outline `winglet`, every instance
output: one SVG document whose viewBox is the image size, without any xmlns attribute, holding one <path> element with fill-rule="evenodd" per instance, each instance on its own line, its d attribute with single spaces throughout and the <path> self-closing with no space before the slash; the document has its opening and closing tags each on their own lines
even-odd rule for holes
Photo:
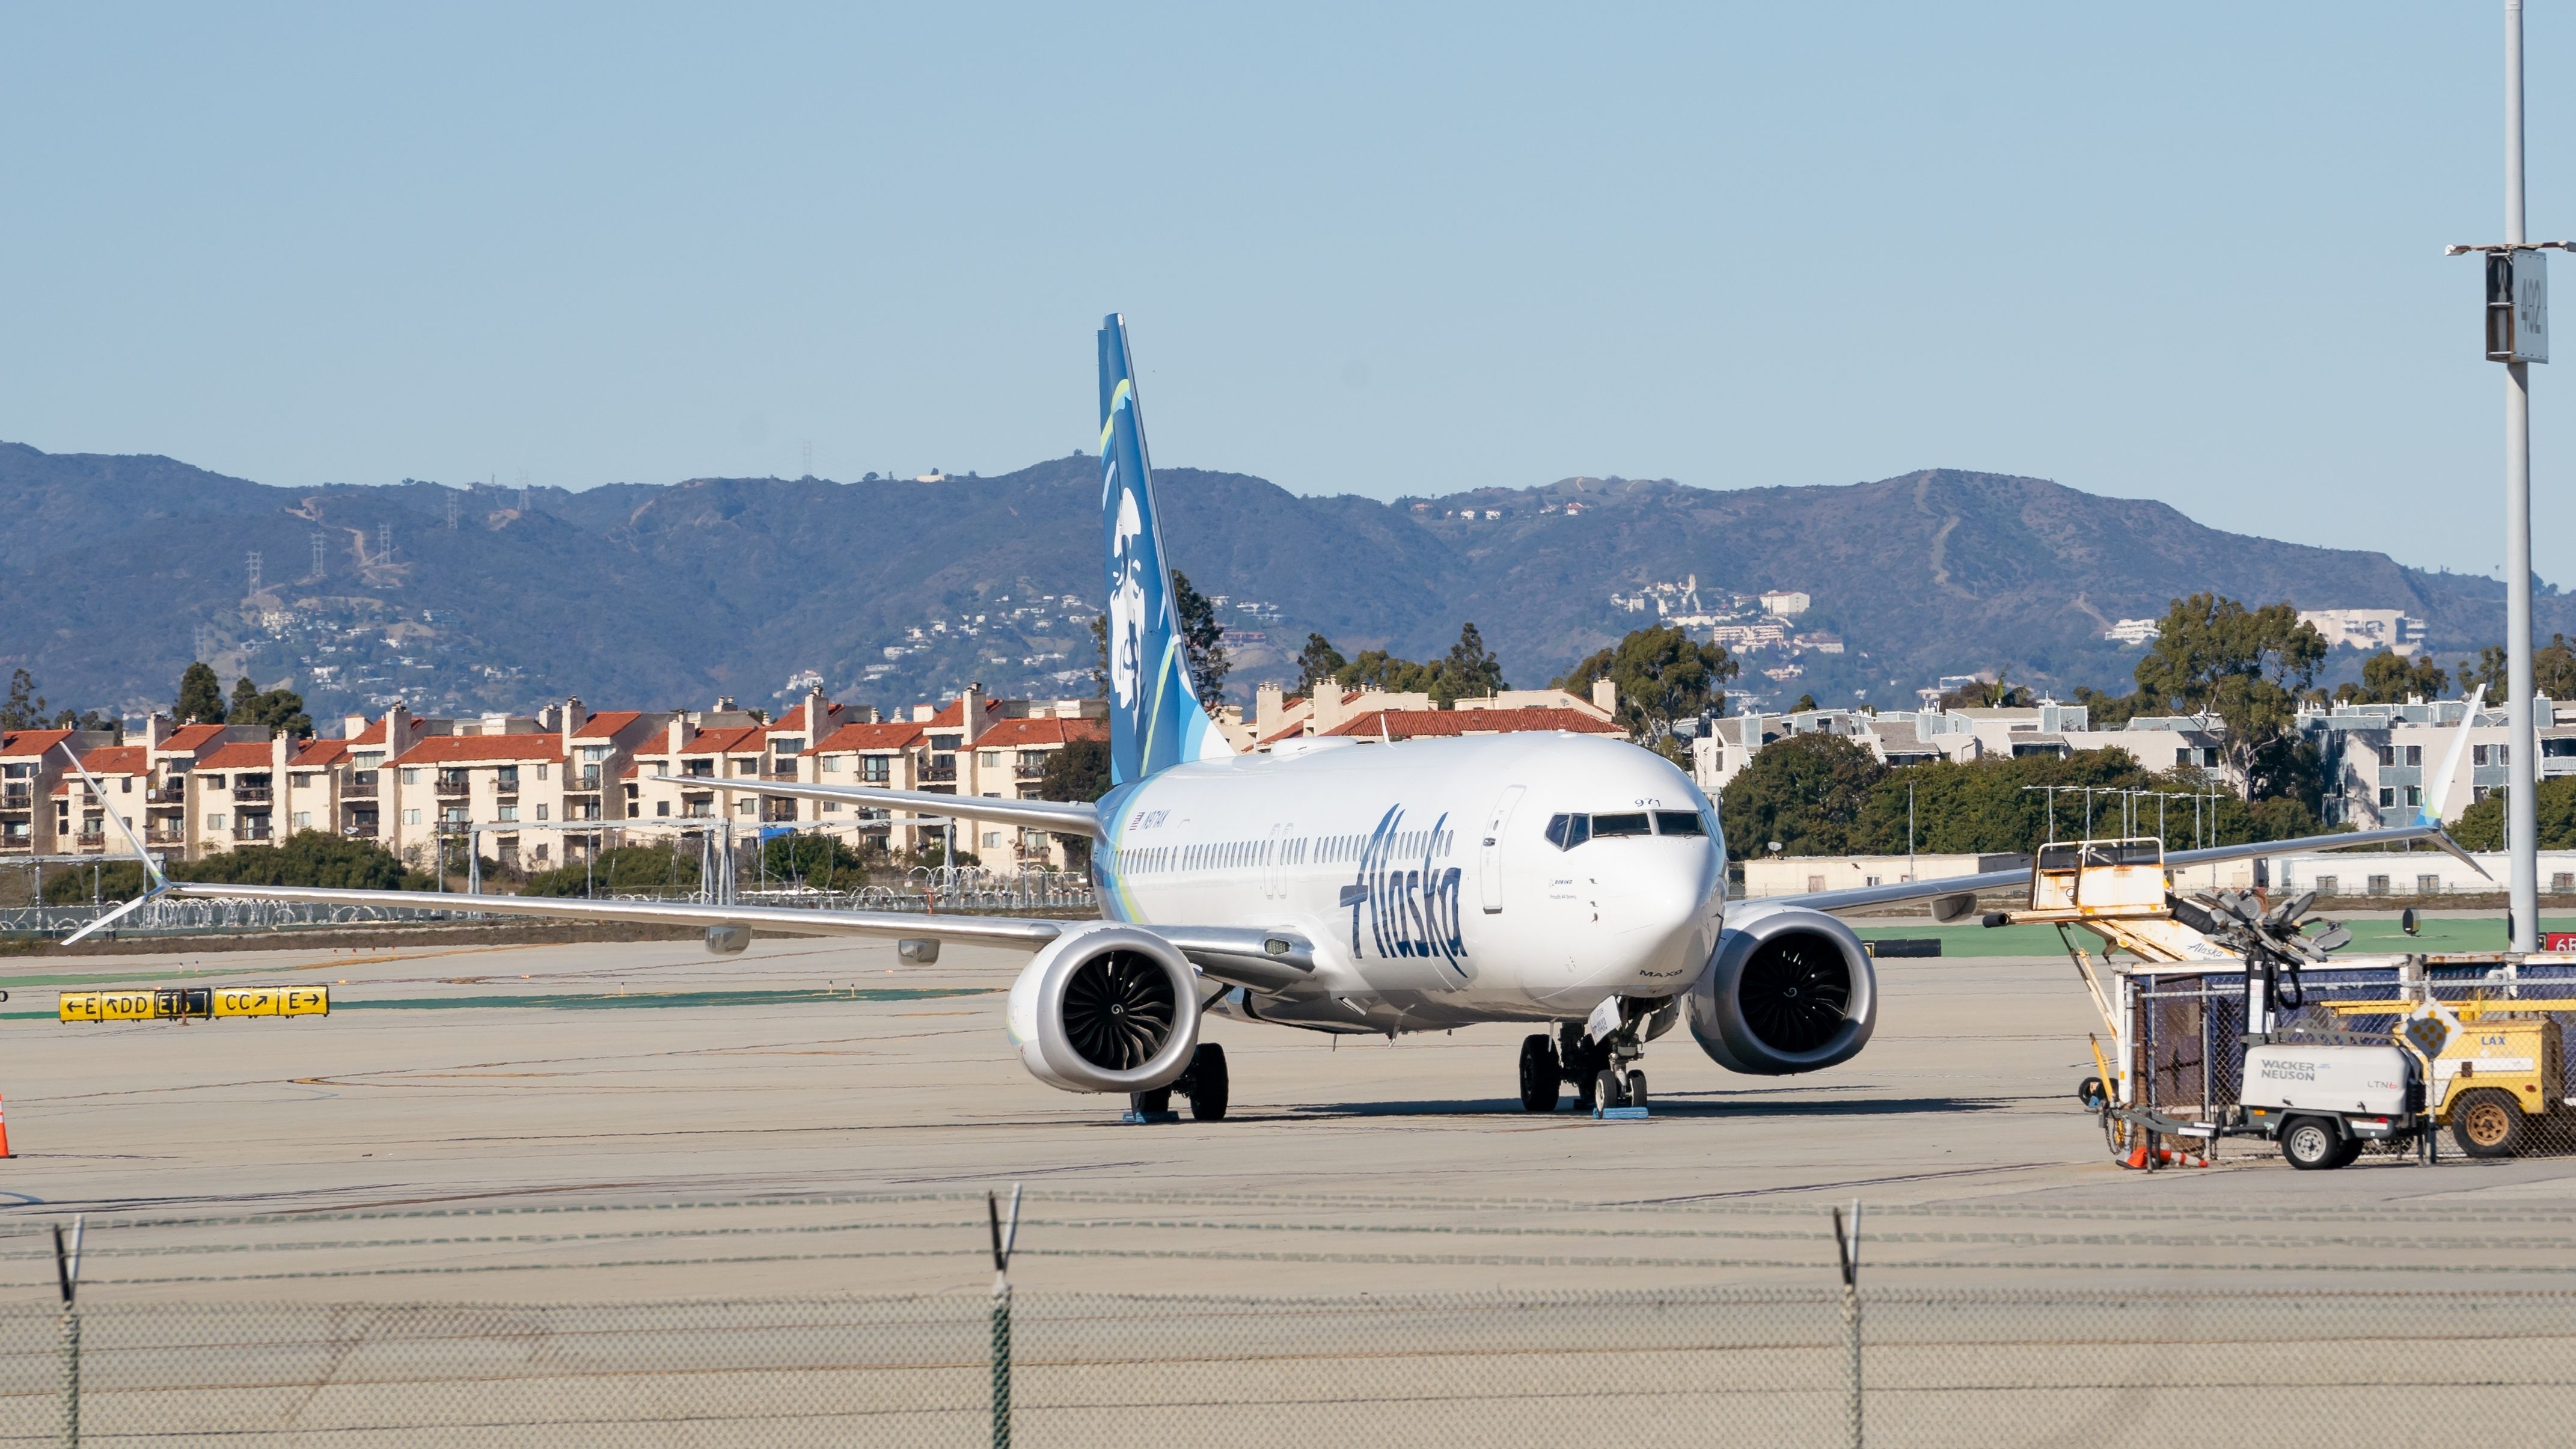
<svg viewBox="0 0 2576 1449">
<path fill-rule="evenodd" d="M 101 803 L 103 813 L 114 822 L 134 854 L 147 878 L 147 886 L 143 893 L 92 921 L 61 941 L 62 946 L 72 945 L 101 930 L 169 890 L 171 884 L 120 813 L 108 801 L 107 792 L 65 740 L 59 746 L 87 786 L 92 797 Z"/>
<path fill-rule="evenodd" d="M 2436 827 L 2427 838 L 2432 845 L 2466 864 L 2483 878 L 2493 880 L 2492 876 L 2473 856 L 2457 843 L 2445 832 Z"/>
<path fill-rule="evenodd" d="M 2484 684 L 2480 683 L 2472 693 L 2458 731 L 2440 765 L 2436 784 L 2424 793 L 2419 805 L 2416 823 L 2438 827 L 2441 823 L 2440 813 L 2455 782 L 2458 769 L 2465 755 L 2470 735 L 2482 702 Z"/>
<path fill-rule="evenodd" d="M 86 768 L 84 763 L 65 740 L 58 744 L 95 799 L 100 801 L 104 814 L 113 821 L 143 869 L 151 888 L 167 888 L 169 881 L 119 812 L 107 804 L 107 793 L 102 785 Z"/>
</svg>

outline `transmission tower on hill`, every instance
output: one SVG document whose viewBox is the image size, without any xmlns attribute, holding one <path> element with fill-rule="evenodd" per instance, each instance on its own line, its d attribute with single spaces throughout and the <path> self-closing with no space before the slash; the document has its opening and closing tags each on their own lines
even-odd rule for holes
<svg viewBox="0 0 2576 1449">
<path fill-rule="evenodd" d="M 254 596 L 261 592 L 262 586 L 263 560 L 260 551 L 249 551 L 246 558 L 247 593 Z"/>
</svg>

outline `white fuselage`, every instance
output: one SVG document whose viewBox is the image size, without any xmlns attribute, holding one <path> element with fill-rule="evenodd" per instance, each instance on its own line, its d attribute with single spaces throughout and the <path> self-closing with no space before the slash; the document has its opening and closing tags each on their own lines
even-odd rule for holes
<svg viewBox="0 0 2576 1449">
<path fill-rule="evenodd" d="M 1294 741 L 1278 752 L 1180 765 L 1116 790 L 1101 802 L 1106 833 L 1093 865 L 1106 915 L 1139 924 L 1217 925 L 1293 931 L 1314 944 L 1312 983 L 1281 993 L 1227 996 L 1227 1014 L 1335 1030 L 1381 1032 L 1437 1029 L 1482 1021 L 1580 1019 L 1606 997 L 1672 998 L 1690 987 L 1716 946 L 1724 904 L 1725 853 L 1714 810 L 1685 774 L 1658 755 L 1615 740 L 1553 733 L 1387 742 Z"/>
</svg>

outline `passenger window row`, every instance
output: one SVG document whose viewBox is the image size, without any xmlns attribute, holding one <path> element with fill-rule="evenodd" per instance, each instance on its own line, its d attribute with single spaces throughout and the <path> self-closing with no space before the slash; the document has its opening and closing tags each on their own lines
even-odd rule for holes
<svg viewBox="0 0 2576 1449">
<path fill-rule="evenodd" d="M 1373 833 L 1256 841 L 1223 842 L 1186 846 L 1157 846 L 1121 850 L 1119 869 L 1128 874 L 1168 873 L 1257 867 L 1272 864 L 1344 863 L 1358 861 L 1377 837 Z M 1445 857 L 1455 845 L 1455 830 L 1397 832 L 1386 846 L 1386 855 L 1396 859 L 1421 856 L 1426 850 Z"/>
</svg>

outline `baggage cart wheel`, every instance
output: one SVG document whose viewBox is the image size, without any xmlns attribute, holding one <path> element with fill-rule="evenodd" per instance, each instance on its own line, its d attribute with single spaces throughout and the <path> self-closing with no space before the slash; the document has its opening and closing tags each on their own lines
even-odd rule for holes
<svg viewBox="0 0 2576 1449">
<path fill-rule="evenodd" d="M 2477 1089 L 2464 1093 L 2451 1114 L 2454 1140 L 2464 1154 L 2474 1157 L 2495 1158 L 2514 1156 L 2521 1150 L 2528 1121 L 2512 1095 L 2498 1089 Z"/>
<path fill-rule="evenodd" d="M 2283 1128 L 2279 1139 L 2283 1157 L 2297 1170 L 2329 1170 L 2343 1166 L 2350 1160 L 2344 1156 L 2344 1135 L 2326 1119 L 2310 1116 L 2292 1118 Z"/>
</svg>

